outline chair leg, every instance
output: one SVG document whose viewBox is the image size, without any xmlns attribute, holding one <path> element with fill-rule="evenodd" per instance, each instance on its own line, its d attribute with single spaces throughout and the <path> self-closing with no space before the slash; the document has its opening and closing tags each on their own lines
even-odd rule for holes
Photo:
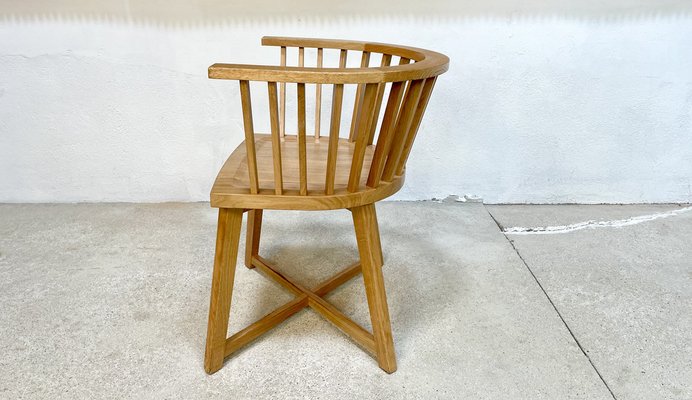
<svg viewBox="0 0 692 400">
<path fill-rule="evenodd" d="M 377 358 L 380 368 L 389 373 L 396 371 L 396 359 L 382 271 L 383 264 L 377 219 L 374 203 L 351 209 L 353 218 L 362 267 L 362 270 L 373 330 Z"/>
<path fill-rule="evenodd" d="M 245 266 L 250 269 L 254 268 L 252 261 L 253 256 L 258 255 L 259 249 L 263 211 L 261 208 L 248 211 L 246 240 L 245 257 Z"/>
<path fill-rule="evenodd" d="M 216 247 L 212 283 L 207 336 L 204 363 L 206 372 L 211 374 L 220 369 L 223 364 L 232 293 L 238 251 L 243 209 L 227 209 L 219 208 Z"/>
</svg>

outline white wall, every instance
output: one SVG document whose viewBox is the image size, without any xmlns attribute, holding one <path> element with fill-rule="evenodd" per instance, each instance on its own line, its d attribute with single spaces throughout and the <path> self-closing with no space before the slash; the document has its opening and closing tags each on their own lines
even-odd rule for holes
<svg viewBox="0 0 692 400">
<path fill-rule="evenodd" d="M 124 2 L 64 1 L 60 2 L 4 2 L 0 10 L 0 202 L 131 201 L 206 201 L 213 177 L 226 156 L 242 139 L 236 83 L 207 80 L 206 67 L 213 62 L 273 63 L 277 49 L 259 46 L 262 34 L 362 39 L 407 44 L 448 53 L 452 61 L 449 72 L 440 78 L 409 162 L 407 182 L 397 199 L 426 199 L 468 194 L 479 196 L 489 203 L 519 202 L 548 203 L 691 202 L 692 198 L 692 19 L 689 2 L 614 1 L 605 9 L 595 1 L 546 2 L 534 1 L 511 7 L 507 2 L 407 1 L 393 9 L 384 2 L 358 1 L 331 7 L 331 2 L 230 1 L 200 0 L 189 6 L 182 3 Z"/>
</svg>

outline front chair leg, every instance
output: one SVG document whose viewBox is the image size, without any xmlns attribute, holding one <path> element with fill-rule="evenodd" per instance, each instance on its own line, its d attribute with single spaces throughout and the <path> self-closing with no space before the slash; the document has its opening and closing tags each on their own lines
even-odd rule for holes
<svg viewBox="0 0 692 400">
<path fill-rule="evenodd" d="M 219 208 L 216 247 L 212 283 L 207 336 L 205 352 L 205 371 L 210 374 L 215 372 L 221 368 L 223 364 L 232 293 L 238 250 L 243 210 Z"/>
<path fill-rule="evenodd" d="M 252 258 L 258 255 L 259 249 L 263 213 L 263 209 L 253 209 L 248 212 L 247 223 L 245 258 L 245 266 L 250 269 L 254 268 L 252 262 Z"/>
<path fill-rule="evenodd" d="M 383 264 L 377 219 L 374 203 L 351 209 L 355 228 L 367 298 L 370 312 L 377 358 L 380 368 L 389 373 L 396 371 L 396 359 L 382 271 Z"/>
</svg>

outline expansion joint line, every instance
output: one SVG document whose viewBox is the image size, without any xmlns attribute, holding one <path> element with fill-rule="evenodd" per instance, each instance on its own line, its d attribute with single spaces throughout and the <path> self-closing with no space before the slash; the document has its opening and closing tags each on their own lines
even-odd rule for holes
<svg viewBox="0 0 692 400">
<path fill-rule="evenodd" d="M 486 209 L 486 210 L 505 237 L 523 264 L 529 272 L 540 289 L 548 300 L 554 310 L 564 325 L 582 353 L 586 358 L 614 400 L 617 400 L 613 392 L 596 366 L 572 330 L 539 280 L 536 275 L 523 257 L 519 252 L 514 243 L 507 235 L 500 224 L 490 211 Z"/>
</svg>

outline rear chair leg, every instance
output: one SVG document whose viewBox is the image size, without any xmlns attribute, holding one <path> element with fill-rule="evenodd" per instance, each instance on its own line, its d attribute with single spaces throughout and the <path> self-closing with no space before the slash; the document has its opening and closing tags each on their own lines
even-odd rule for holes
<svg viewBox="0 0 692 400">
<path fill-rule="evenodd" d="M 243 209 L 226 209 L 219 209 L 216 246 L 212 283 L 204 366 L 207 373 L 214 373 L 222 367 L 224 358 L 226 339 L 234 278 L 237 259 Z"/>
<path fill-rule="evenodd" d="M 248 211 L 246 240 L 245 257 L 245 266 L 250 269 L 255 268 L 252 264 L 252 258 L 258 254 L 259 250 L 263 212 L 261 208 Z"/>
<path fill-rule="evenodd" d="M 367 298 L 370 312 L 377 358 L 380 368 L 389 373 L 396 371 L 396 360 L 383 276 L 381 268 L 383 264 L 377 219 L 374 203 L 351 209 L 355 228 Z"/>
</svg>

